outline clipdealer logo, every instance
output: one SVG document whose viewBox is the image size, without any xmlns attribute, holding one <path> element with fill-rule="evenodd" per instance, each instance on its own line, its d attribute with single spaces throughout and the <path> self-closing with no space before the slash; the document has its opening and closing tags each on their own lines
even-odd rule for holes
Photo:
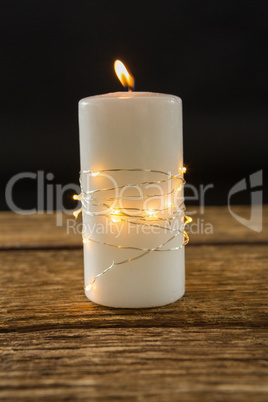
<svg viewBox="0 0 268 402">
<path fill-rule="evenodd" d="M 63 186 L 59 184 L 51 183 L 54 178 L 52 173 L 45 174 L 42 170 L 36 173 L 30 172 L 22 172 L 11 177 L 6 186 L 5 193 L 6 204 L 10 210 L 18 214 L 24 215 L 43 214 L 45 213 L 50 214 L 56 209 L 56 226 L 62 226 L 63 222 L 63 215 L 73 215 L 74 209 L 64 208 L 64 196 L 69 191 L 78 195 L 81 187 L 76 184 L 72 183 Z M 260 170 L 241 180 L 230 189 L 227 199 L 228 209 L 231 216 L 238 222 L 244 226 L 258 233 L 262 231 L 263 224 L 262 220 L 263 184 L 263 170 Z M 28 210 L 23 209 L 18 206 L 14 199 L 14 187 L 18 181 L 27 179 L 32 180 L 36 183 L 37 189 L 36 207 Z M 232 197 L 236 194 L 243 191 L 250 191 L 250 218 L 246 219 L 234 212 L 232 205 Z M 193 196 L 184 197 L 187 205 L 187 201 L 195 200 L 199 201 L 200 215 L 205 216 L 205 194 L 209 189 L 214 188 L 213 184 L 205 185 L 201 185 L 197 188 L 187 183 L 184 187 L 193 192 Z M 198 233 L 213 234 L 213 230 L 212 225 L 202 219 L 197 218 L 190 226 L 192 233 Z M 192 216 L 199 211 L 191 211 Z"/>
<path fill-rule="evenodd" d="M 250 218 L 246 219 L 233 212 L 231 208 L 231 197 L 235 194 L 248 189 L 247 182 L 246 178 L 241 180 L 233 186 L 229 192 L 228 197 L 228 208 L 230 213 L 238 222 L 252 230 L 259 233 L 262 231 L 262 212 L 263 192 L 260 188 L 263 184 L 263 171 L 259 170 L 249 176 L 249 186 L 251 199 L 250 206 Z"/>
</svg>

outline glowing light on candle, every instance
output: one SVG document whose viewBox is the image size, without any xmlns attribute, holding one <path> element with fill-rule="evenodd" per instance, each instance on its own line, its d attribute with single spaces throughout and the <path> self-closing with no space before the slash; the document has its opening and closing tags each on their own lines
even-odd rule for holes
<svg viewBox="0 0 268 402">
<path fill-rule="evenodd" d="M 187 225 L 187 224 L 192 222 L 194 220 L 190 217 L 185 215 L 185 225 Z"/>
<path fill-rule="evenodd" d="M 184 245 L 187 245 L 189 241 L 189 237 L 186 231 L 183 232 L 184 238 Z"/>
<path fill-rule="evenodd" d="M 78 216 L 82 211 L 82 208 L 79 208 L 79 209 L 73 212 L 73 216 L 74 216 L 76 220 Z"/>
<path fill-rule="evenodd" d="M 121 211 L 117 209 L 115 211 L 113 208 L 109 208 L 113 211 L 112 212 L 111 218 L 112 222 L 116 223 L 121 221 L 121 217 L 115 215 L 120 215 L 121 213 Z"/>
<path fill-rule="evenodd" d="M 124 64 L 119 60 L 116 60 L 114 63 L 114 68 L 118 78 L 123 86 L 126 87 L 128 87 L 129 92 L 130 91 L 134 89 L 135 82 L 134 78 L 129 72 L 126 68 Z"/>
<path fill-rule="evenodd" d="M 118 217 L 112 217 L 111 219 L 113 223 L 117 223 L 121 221 L 122 220 Z"/>
<path fill-rule="evenodd" d="M 171 202 L 167 202 L 167 207 L 170 207 L 175 205 Z"/>
<path fill-rule="evenodd" d="M 157 220 L 158 218 L 158 216 L 156 215 L 154 210 L 150 209 L 151 210 L 146 211 L 146 220 Z"/>
<path fill-rule="evenodd" d="M 72 213 L 76 218 L 81 211 L 92 216 L 103 216 L 111 219 L 115 223 L 123 221 L 129 224 L 145 225 L 152 228 L 156 227 L 160 229 L 167 230 L 172 234 L 170 238 L 163 243 L 153 248 L 144 248 L 129 246 L 116 245 L 99 241 L 87 236 L 83 236 L 83 243 L 88 243 L 92 242 L 121 249 L 129 249 L 142 251 L 142 253 L 136 256 L 120 261 L 113 261 L 111 265 L 95 276 L 92 282 L 85 287 L 85 291 L 90 291 L 97 279 L 109 271 L 115 266 L 125 264 L 138 259 L 152 252 L 166 252 L 179 250 L 189 242 L 189 237 L 185 230 L 183 230 L 188 223 L 192 222 L 192 218 L 184 214 L 184 204 L 176 206 L 170 202 L 166 203 L 167 207 L 176 208 L 166 217 L 160 217 L 155 213 L 160 213 L 166 210 L 167 208 L 156 210 L 151 209 L 147 210 L 140 210 L 140 214 L 133 216 L 117 208 L 109 207 L 107 213 L 92 212 L 87 210 L 91 204 L 96 206 L 95 201 L 99 207 L 107 207 L 107 201 L 101 202 L 94 198 L 93 194 L 107 191 L 106 187 L 94 190 L 92 194 L 84 192 L 81 186 L 82 191 L 80 195 L 74 195 L 73 198 L 82 202 L 82 208 Z M 186 172 L 186 168 L 180 168 L 180 174 L 174 175 L 168 172 L 145 169 L 112 169 L 102 170 L 98 172 L 92 172 L 91 170 L 83 171 L 80 174 L 88 174 L 92 176 L 96 176 L 101 173 L 106 172 L 112 172 L 141 171 L 161 174 L 167 177 L 160 180 L 142 182 L 134 186 L 156 183 L 166 183 L 171 180 L 178 180 L 180 183 L 179 187 L 174 188 L 171 192 L 161 196 L 167 196 L 177 190 L 181 190 L 185 182 L 182 174 Z M 180 235 L 184 236 L 181 244 L 168 248 L 163 247 Z M 174 228 L 170 226 L 171 221 L 181 217 L 182 228 Z M 110 192 L 125 187 L 123 186 L 118 186 L 120 187 L 109 188 Z M 152 198 L 159 197 L 159 193 L 149 196 Z M 145 222 L 150 221 L 158 221 L 157 223 L 153 222 Z"/>
</svg>

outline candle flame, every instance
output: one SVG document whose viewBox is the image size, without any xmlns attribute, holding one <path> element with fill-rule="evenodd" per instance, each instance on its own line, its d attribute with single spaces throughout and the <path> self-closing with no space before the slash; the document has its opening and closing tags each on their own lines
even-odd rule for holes
<svg viewBox="0 0 268 402">
<path fill-rule="evenodd" d="M 128 88 L 129 91 L 133 90 L 134 88 L 135 81 L 133 76 L 129 73 L 125 66 L 120 60 L 116 60 L 114 63 L 114 68 L 118 78 L 123 86 Z"/>
</svg>

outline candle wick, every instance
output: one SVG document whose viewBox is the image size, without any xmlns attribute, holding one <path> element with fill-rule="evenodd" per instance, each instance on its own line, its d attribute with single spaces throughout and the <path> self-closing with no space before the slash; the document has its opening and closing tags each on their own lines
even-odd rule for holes
<svg viewBox="0 0 268 402">
<path fill-rule="evenodd" d="M 129 86 L 128 84 L 128 92 L 133 92 L 135 89 L 135 81 L 133 78 L 133 82 L 132 86 Z"/>
</svg>

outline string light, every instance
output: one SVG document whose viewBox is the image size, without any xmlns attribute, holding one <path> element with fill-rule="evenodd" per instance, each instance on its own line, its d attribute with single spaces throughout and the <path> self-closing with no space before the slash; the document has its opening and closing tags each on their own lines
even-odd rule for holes
<svg viewBox="0 0 268 402">
<path fill-rule="evenodd" d="M 74 216 L 76 220 L 77 218 L 82 211 L 82 208 L 79 209 L 73 212 L 73 216 Z"/>
<path fill-rule="evenodd" d="M 155 213 L 155 211 L 150 209 L 151 210 L 146 211 L 147 216 L 146 219 L 149 220 L 158 220 L 158 217 Z"/>
<path fill-rule="evenodd" d="M 187 224 L 192 222 L 192 218 L 188 216 L 185 216 L 185 225 L 187 225 Z"/>
<path fill-rule="evenodd" d="M 128 187 L 141 187 L 147 185 L 167 183 L 171 181 L 179 181 L 179 185 L 173 187 L 171 191 L 162 194 L 144 195 L 142 199 L 160 197 L 166 197 L 182 189 L 185 183 L 183 175 L 186 171 L 186 168 L 179 169 L 179 174 L 175 175 L 160 170 L 140 169 L 107 169 L 96 172 L 89 170 L 80 171 L 80 181 L 81 191 L 80 195 L 75 195 L 73 198 L 81 201 L 82 207 L 73 213 L 76 218 L 81 213 L 94 217 L 104 217 L 108 218 L 114 223 L 123 222 L 127 224 L 132 224 L 157 228 L 161 230 L 169 231 L 171 235 L 165 242 L 153 248 L 142 248 L 138 247 L 117 245 L 105 242 L 101 242 L 86 235 L 83 236 L 83 243 L 86 244 L 91 242 L 120 249 L 125 249 L 141 251 L 141 253 L 134 257 L 125 259 L 121 261 L 113 261 L 111 265 L 100 272 L 90 283 L 85 286 L 85 291 L 90 291 L 98 278 L 105 274 L 115 266 L 122 265 L 141 258 L 146 255 L 152 252 L 163 252 L 179 250 L 188 243 L 189 239 L 188 235 L 185 230 L 185 226 L 192 221 L 192 218 L 184 214 L 185 208 L 183 201 L 177 208 L 172 202 L 167 202 L 165 208 L 159 209 L 144 209 L 135 207 L 113 208 L 108 202 L 119 201 L 114 198 L 105 198 L 105 201 L 97 199 L 96 195 L 106 192 L 115 191 L 127 187 L 124 185 L 107 188 L 101 188 L 85 191 L 81 176 L 87 174 L 94 177 L 102 173 L 125 172 L 144 172 L 152 174 L 157 174 L 165 176 L 162 180 L 146 181 L 136 184 L 127 184 Z M 169 243 L 181 234 L 183 240 L 178 246 L 167 248 L 163 248 Z M 176 228 L 172 227 L 172 223 L 179 219 L 182 223 L 180 228 Z M 133 196 L 125 196 L 120 199 L 133 199 Z M 168 209 L 171 210 L 166 216 L 158 216 L 164 214 Z M 96 211 L 96 207 L 102 210 Z"/>
</svg>

